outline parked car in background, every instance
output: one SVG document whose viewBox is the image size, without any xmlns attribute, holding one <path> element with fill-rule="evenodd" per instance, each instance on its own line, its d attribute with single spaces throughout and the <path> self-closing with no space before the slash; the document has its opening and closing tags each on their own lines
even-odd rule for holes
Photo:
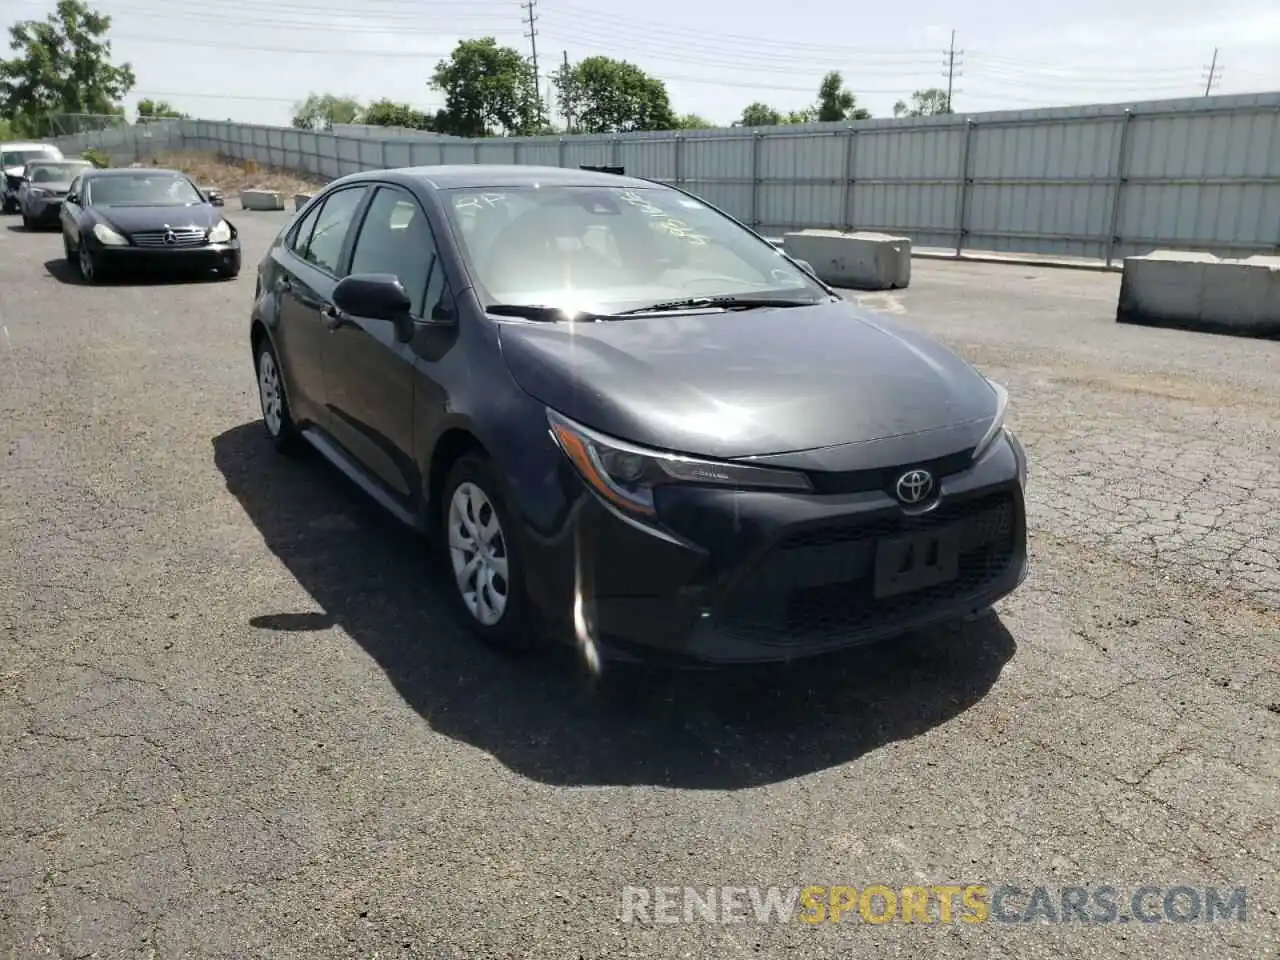
<svg viewBox="0 0 1280 960">
<path fill-rule="evenodd" d="M 1025 454 L 1004 423 L 1007 392 L 926 335 L 847 302 L 758 234 L 682 190 L 630 177 L 553 168 L 466 165 L 360 173 L 328 184 L 282 231 L 260 265 L 249 333 L 266 433 L 279 448 L 304 438 L 398 519 L 434 537 L 460 615 L 481 638 L 507 648 L 558 635 L 578 644 L 588 659 L 617 655 L 714 662 L 785 661 L 980 613 L 1026 577 Z"/>
<path fill-rule="evenodd" d="M 81 174 L 95 168 L 91 162 L 83 160 L 40 160 L 29 162 L 24 167 L 18 195 L 18 202 L 24 225 L 27 229 L 57 226 L 62 202 L 69 190 L 72 181 Z"/>
<path fill-rule="evenodd" d="M 38 142 L 10 142 L 0 144 L 0 167 L 3 171 L 4 180 L 2 200 L 0 206 L 4 213 L 10 214 L 18 212 L 18 193 L 24 168 L 31 160 L 64 160 L 61 150 L 56 145 Z"/>
<path fill-rule="evenodd" d="M 87 170 L 76 178 L 62 203 L 60 215 L 65 255 L 70 266 L 88 283 L 98 283 L 115 271 L 129 267 L 161 269 L 170 272 L 210 271 L 229 279 L 238 275 L 241 265 L 241 251 L 237 231 L 182 172 L 157 168 L 122 168 Z"/>
</svg>

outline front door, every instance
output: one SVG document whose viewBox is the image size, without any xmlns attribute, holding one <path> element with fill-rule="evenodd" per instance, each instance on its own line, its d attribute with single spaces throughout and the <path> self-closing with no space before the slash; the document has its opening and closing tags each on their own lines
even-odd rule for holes
<svg viewBox="0 0 1280 960">
<path fill-rule="evenodd" d="M 411 504 L 420 488 L 413 450 L 415 364 L 419 356 L 414 343 L 401 343 L 391 322 L 351 316 L 331 330 L 325 342 L 325 360 L 331 430 L 338 441 L 407 504 Z M 435 246 L 424 211 L 411 195 L 400 188 L 380 185 L 368 205 L 352 247 L 348 274 L 387 273 L 396 275 L 410 295 L 414 320 L 422 318 L 427 285 L 435 256 Z"/>
<path fill-rule="evenodd" d="M 324 348 L 328 332 L 323 312 L 330 300 L 350 227 L 368 190 L 363 186 L 334 193 L 302 219 L 275 255 L 276 263 L 273 279 L 280 311 L 276 335 L 291 408 L 300 423 L 315 423 L 327 430 L 332 429 L 326 403 L 328 391 L 324 366 Z"/>
</svg>

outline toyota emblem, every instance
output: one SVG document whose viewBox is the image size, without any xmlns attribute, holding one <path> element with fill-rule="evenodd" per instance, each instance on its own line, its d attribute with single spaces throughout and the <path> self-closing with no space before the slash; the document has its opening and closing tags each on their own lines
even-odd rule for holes
<svg viewBox="0 0 1280 960">
<path fill-rule="evenodd" d="M 898 480 L 896 486 L 896 493 L 899 500 L 905 504 L 912 505 L 920 503 L 927 499 L 933 490 L 934 480 L 931 474 L 926 470 L 916 469 L 903 474 Z"/>
</svg>

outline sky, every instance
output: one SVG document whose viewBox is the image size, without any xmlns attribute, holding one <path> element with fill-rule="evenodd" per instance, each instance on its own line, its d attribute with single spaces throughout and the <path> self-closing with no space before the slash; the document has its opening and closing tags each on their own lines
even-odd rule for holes
<svg viewBox="0 0 1280 960">
<path fill-rule="evenodd" d="M 1222 0 L 1217 7 L 1187 0 L 1077 0 L 1073 4 L 1036 4 L 998 0 L 962 5 L 937 0 L 855 6 L 846 0 L 644 0 L 534 0 L 538 61 L 543 89 L 566 54 L 571 61 L 598 54 L 627 60 L 665 81 L 675 110 L 727 126 L 754 100 L 788 111 L 812 104 L 822 75 L 833 68 L 874 116 L 891 116 L 894 103 L 925 87 L 945 87 L 950 37 L 955 30 L 953 105 L 958 112 L 1203 96 L 1218 48 L 1212 91 L 1220 94 L 1280 90 L 1280 3 Z M 427 86 L 432 69 L 463 38 L 490 36 L 530 54 L 528 12 L 518 0 L 288 0 L 269 4 L 256 0 L 89 0 L 93 8 L 112 17 L 113 58 L 133 64 L 138 85 L 125 101 L 130 108 L 141 98 L 161 99 L 198 118 L 287 125 L 293 105 L 312 92 L 350 96 L 365 102 L 385 97 L 429 110 L 443 105 L 443 95 Z M 11 0 L 3 5 L 9 20 L 41 19 L 54 8 L 54 0 Z"/>
</svg>

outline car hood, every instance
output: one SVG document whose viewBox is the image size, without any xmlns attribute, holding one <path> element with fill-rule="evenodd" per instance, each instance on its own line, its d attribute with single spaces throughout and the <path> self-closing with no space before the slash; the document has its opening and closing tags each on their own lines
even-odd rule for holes
<svg viewBox="0 0 1280 960">
<path fill-rule="evenodd" d="M 24 166 L 19 166 L 15 167 L 7 167 L 3 168 L 3 172 L 7 176 L 19 177 L 23 174 Z"/>
<path fill-rule="evenodd" d="M 115 205 L 93 206 L 92 211 L 93 215 L 125 233 L 141 230 L 175 228 L 192 226 L 209 229 L 221 218 L 221 214 L 212 205 L 198 204 L 194 205 L 167 205 L 161 206 L 149 205 L 131 206 Z"/>
<path fill-rule="evenodd" d="M 996 394 L 982 375 L 940 344 L 890 320 L 839 301 L 807 307 L 645 317 L 588 323 L 499 322 L 502 353 L 516 382 L 536 399 L 591 428 L 632 442 L 683 453 L 720 458 L 756 457 L 883 441 L 932 433 L 945 435 L 953 453 L 974 445 L 996 413 Z M 853 468 L 826 460 L 831 469 Z"/>
</svg>

